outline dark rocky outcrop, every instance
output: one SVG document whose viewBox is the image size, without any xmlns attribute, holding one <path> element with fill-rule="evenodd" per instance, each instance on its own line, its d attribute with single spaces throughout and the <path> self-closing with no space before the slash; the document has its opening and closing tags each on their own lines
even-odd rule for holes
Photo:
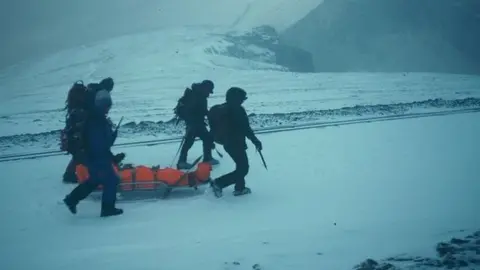
<svg viewBox="0 0 480 270">
<path fill-rule="evenodd" d="M 315 68 L 317 72 L 329 71 L 334 72 L 357 71 L 388 72 L 419 72 L 480 73 L 480 1 L 476 0 L 326 0 L 303 18 L 282 33 L 281 42 L 302 48 L 313 54 Z"/>
<path fill-rule="evenodd" d="M 372 117 L 387 116 L 400 116 L 418 111 L 429 112 L 465 109 L 475 109 L 480 108 L 480 98 L 471 98 L 448 100 L 438 98 L 419 101 L 400 103 L 361 105 L 327 109 L 311 110 L 295 112 L 275 113 L 251 114 L 249 116 L 250 123 L 255 130 L 260 129 L 290 126 L 298 126 L 310 123 L 316 123 L 337 120 L 355 119 Z M 5 154 L 14 154 L 22 148 L 24 152 L 39 151 L 56 151 L 58 148 L 58 141 L 60 130 L 53 130 L 51 131 L 33 134 L 21 134 L 6 136 L 0 136 L 0 153 Z M 156 122 L 152 121 L 130 122 L 125 123 L 121 127 L 122 132 L 119 136 L 119 140 L 137 141 L 140 135 L 154 139 L 181 137 L 185 129 L 184 125 L 181 121 L 177 126 L 176 120 L 172 119 L 166 122 L 160 121 Z"/>
<path fill-rule="evenodd" d="M 258 61 L 282 66 L 293 72 L 314 72 L 314 68 L 312 55 L 307 51 L 291 45 L 283 44 L 279 39 L 279 34 L 272 26 L 264 25 L 252 29 L 251 31 L 238 33 L 239 32 L 230 32 L 225 35 L 224 40 L 228 44 L 224 47 L 220 48 L 211 47 L 206 49 L 207 53 L 224 55 L 238 58 Z"/>
<path fill-rule="evenodd" d="M 447 242 L 441 242 L 436 245 L 436 249 L 437 257 L 433 258 L 409 255 L 405 254 L 392 257 L 380 261 L 376 261 L 372 259 L 368 259 L 357 265 L 352 269 L 359 270 L 396 270 L 419 269 L 479 269 L 480 265 L 480 230 L 463 238 L 453 238 Z"/>
</svg>

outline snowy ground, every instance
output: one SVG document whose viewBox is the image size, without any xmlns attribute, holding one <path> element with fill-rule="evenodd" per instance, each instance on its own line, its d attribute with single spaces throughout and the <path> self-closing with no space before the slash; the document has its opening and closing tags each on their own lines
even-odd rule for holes
<svg viewBox="0 0 480 270">
<path fill-rule="evenodd" d="M 357 73 L 335 74 L 301 74 L 282 71 L 281 67 L 259 62 L 205 53 L 205 49 L 221 41 L 222 28 L 202 27 L 186 27 L 142 33 L 131 36 L 124 36 L 59 52 L 41 60 L 17 65 L 0 71 L 0 85 L 3 93 L 0 102 L 0 153 L 5 154 L 29 151 L 58 150 L 58 130 L 64 127 L 64 113 L 62 109 L 69 86 L 79 78 L 87 82 L 97 81 L 106 76 L 111 76 L 117 81 L 114 93 L 114 107 L 111 114 L 114 122 L 125 116 L 124 127 L 118 142 L 127 142 L 133 140 L 169 137 L 181 134 L 183 128 L 174 126 L 170 121 L 173 116 L 173 107 L 185 88 L 193 82 L 209 78 L 216 83 L 215 94 L 209 99 L 210 105 L 223 102 L 225 91 L 232 86 L 244 87 L 249 92 L 249 99 L 246 105 L 248 112 L 254 114 L 251 118 L 254 128 L 362 117 L 381 115 L 466 108 L 480 108 L 480 77 L 476 76 L 436 74 L 393 74 Z"/>
<path fill-rule="evenodd" d="M 478 113 L 353 125 L 262 135 L 269 171 L 263 168 L 259 157 L 250 148 L 251 168 L 247 181 L 255 193 L 242 198 L 233 198 L 228 191 L 225 198 L 216 201 L 210 194 L 177 193 L 168 201 L 120 203 L 126 212 L 124 216 L 100 220 L 98 202 L 86 201 L 80 205 L 80 214 L 73 216 L 58 202 L 72 187 L 61 184 L 61 176 L 69 158 L 62 156 L 0 163 L 4 177 L 0 195 L 0 213 L 5 217 L 0 226 L 0 269 L 209 269 L 276 269 L 351 269 L 362 262 L 370 269 L 375 269 L 374 259 L 383 270 L 388 263 L 407 269 L 428 264 L 445 267 L 453 263 L 479 269 L 480 233 L 470 236 L 466 244 L 456 239 L 449 245 L 435 245 L 452 237 L 463 238 L 480 230 L 478 164 L 480 125 Z M 202 1 L 202 8 L 223 9 L 222 19 L 203 12 L 198 16 L 178 16 L 198 12 L 197 1 L 189 1 L 188 10 L 170 1 L 145 0 L 132 7 L 130 2 L 122 2 L 108 10 L 116 17 L 95 30 L 97 12 L 104 14 L 104 6 L 99 6 L 83 20 L 75 20 L 71 12 L 92 11 L 87 0 L 65 13 L 54 11 L 71 19 L 71 25 L 58 24 L 51 15 L 45 22 L 59 27 L 38 26 L 36 36 L 26 35 L 38 47 L 50 45 L 34 39 L 59 41 L 66 30 L 88 43 L 0 70 L 0 156 L 30 152 L 58 150 L 58 131 L 64 124 L 63 104 L 68 88 L 76 79 L 91 83 L 111 75 L 115 80 L 113 122 L 125 116 L 118 143 L 179 136 L 183 130 L 172 123 L 172 109 L 185 88 L 193 82 L 209 78 L 216 83 L 215 93 L 209 100 L 210 105 L 223 102 L 225 91 L 232 86 L 244 87 L 250 93 L 246 106 L 253 128 L 266 128 L 318 122 L 474 108 L 480 109 L 480 76 L 434 74 L 384 74 L 380 73 L 302 74 L 286 72 L 285 68 L 262 62 L 206 53 L 206 49 L 222 47 L 222 34 L 230 30 L 245 30 L 268 22 L 283 29 L 322 1 L 239 1 L 233 5 L 217 0 Z M 127 163 L 170 166 L 179 144 L 164 144 L 159 146 L 118 149 L 127 151 Z M 233 163 L 226 157 L 214 172 L 214 177 L 230 170 Z M 91 37 L 70 29 L 90 29 Z M 192 152 L 191 159 L 201 151 L 199 143 Z M 168 15 L 158 18 L 158 10 Z M 153 29 L 161 24 L 170 28 Z M 443 257 L 437 258 L 436 247 Z"/>
<path fill-rule="evenodd" d="M 478 258 L 480 240 L 478 234 L 469 238 L 469 244 L 436 262 L 435 246 L 438 242 L 467 236 L 480 229 L 478 210 L 480 189 L 478 158 L 480 127 L 477 114 L 461 115 L 374 123 L 263 135 L 264 154 L 270 170 L 265 170 L 252 147 L 249 151 L 251 168 L 247 181 L 254 193 L 241 198 L 233 197 L 227 189 L 224 198 L 216 200 L 210 192 L 147 203 L 119 203 L 126 210 L 125 215 L 105 220 L 98 218 L 99 206 L 97 202 L 85 201 L 79 207 L 79 215 L 73 216 L 58 202 L 72 187 L 61 184 L 62 169 L 68 161 L 65 156 L 18 162 L 0 163 L 0 168 L 7 176 L 0 190 L 0 210 L 5 219 L 0 224 L 0 269 L 171 269 L 276 269 L 351 269 L 368 258 L 405 267 L 431 261 L 444 266 L 461 252 L 466 254 L 467 269 L 480 269 Z M 169 165 L 178 145 L 171 144 L 158 147 L 133 148 L 127 151 L 128 161 L 152 165 Z M 226 157 L 214 172 L 214 176 L 230 170 L 233 164 Z M 199 143 L 191 153 L 191 159 L 201 151 Z M 452 247 L 442 245 L 439 250 L 447 250 Z"/>
</svg>

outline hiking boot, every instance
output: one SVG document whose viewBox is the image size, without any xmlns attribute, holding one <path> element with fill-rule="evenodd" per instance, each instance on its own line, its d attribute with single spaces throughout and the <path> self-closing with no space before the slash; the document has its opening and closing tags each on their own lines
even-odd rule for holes
<svg viewBox="0 0 480 270">
<path fill-rule="evenodd" d="M 215 180 L 211 180 L 213 181 L 210 181 L 210 185 L 214 193 L 215 197 L 219 198 L 223 196 L 222 190 L 223 189 L 219 187 L 215 182 Z"/>
<path fill-rule="evenodd" d="M 192 168 L 193 166 L 193 165 L 187 162 L 178 162 L 177 165 L 177 169 L 182 170 L 188 170 Z"/>
<path fill-rule="evenodd" d="M 68 208 L 69 210 L 72 214 L 76 214 L 77 212 L 76 205 L 77 207 L 78 202 L 73 199 L 70 195 L 67 195 L 63 200 L 63 201 Z"/>
<path fill-rule="evenodd" d="M 218 165 L 219 163 L 219 161 L 213 158 L 212 158 L 208 160 L 204 160 L 203 162 L 207 162 L 211 164 L 209 165 L 215 166 L 213 165 Z"/>
<path fill-rule="evenodd" d="M 63 201 L 73 215 L 77 213 L 76 205 L 77 206 L 79 202 L 86 198 L 92 192 L 97 188 L 97 184 L 90 181 L 88 181 L 81 184 L 80 184 L 72 190 L 72 192 L 65 197 Z"/>
<path fill-rule="evenodd" d="M 233 193 L 234 196 L 240 196 L 244 195 L 249 194 L 251 193 L 251 189 L 247 187 L 246 187 L 241 190 L 235 190 Z"/>
<path fill-rule="evenodd" d="M 123 214 L 123 210 L 121 209 L 115 208 L 114 204 L 110 203 L 102 203 L 101 210 L 101 217 L 104 217 L 115 216 Z"/>
</svg>

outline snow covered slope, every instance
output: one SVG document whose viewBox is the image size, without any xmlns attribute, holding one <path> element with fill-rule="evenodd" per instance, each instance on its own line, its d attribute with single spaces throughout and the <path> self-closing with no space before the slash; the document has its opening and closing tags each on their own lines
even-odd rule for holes
<svg viewBox="0 0 480 270">
<path fill-rule="evenodd" d="M 209 101 L 211 105 L 224 101 L 224 92 L 231 86 L 245 87 L 249 94 L 249 100 L 246 106 L 249 112 L 257 115 L 252 117 L 255 127 L 275 126 L 308 121 L 324 121 L 342 117 L 350 118 L 384 114 L 396 114 L 421 110 L 437 110 L 480 107 L 480 77 L 473 76 L 430 74 L 384 74 L 380 73 L 304 74 L 285 72 L 282 67 L 259 61 L 254 61 L 221 55 L 207 54 L 205 50 L 215 44 L 222 44 L 222 30 L 210 27 L 181 27 L 120 37 L 56 53 L 41 60 L 18 65 L 0 72 L 0 85 L 3 93 L 0 102 L 0 152 L 7 153 L 29 150 L 58 150 L 58 130 L 64 127 L 64 114 L 61 110 L 69 87 L 75 80 L 82 79 L 87 82 L 97 81 L 106 76 L 112 76 L 116 81 L 112 117 L 115 122 L 125 115 L 125 125 L 120 140 L 127 141 L 132 139 L 176 136 L 182 132 L 181 127 L 175 127 L 171 122 L 174 104 L 185 88 L 193 82 L 209 78 L 216 82 L 215 93 Z"/>
<path fill-rule="evenodd" d="M 64 113 L 62 109 L 67 90 L 73 82 L 80 79 L 86 82 L 97 81 L 107 76 L 115 78 L 114 105 L 111 116 L 116 123 L 123 115 L 125 119 L 119 141 L 124 142 L 134 140 L 170 137 L 182 134 L 182 126 L 174 126 L 171 121 L 176 100 L 192 82 L 210 78 L 216 83 L 215 93 L 210 100 L 210 105 L 223 102 L 225 91 L 232 86 L 244 87 L 249 93 L 248 111 L 253 114 L 251 120 L 255 128 L 346 118 L 366 117 L 378 115 L 469 108 L 480 108 L 480 76 L 420 74 L 344 73 L 303 74 L 287 72 L 285 67 L 274 64 L 275 55 L 248 44 L 241 44 L 240 54 L 255 55 L 255 59 L 222 53 L 212 53 L 212 49 L 222 49 L 227 40 L 225 34 L 231 30 L 245 30 L 267 23 L 281 29 L 280 22 L 287 24 L 320 2 L 311 0 L 297 1 L 238 1 L 231 3 L 216 0 L 202 1 L 203 13 L 193 16 L 200 11 L 197 1 L 174 2 L 145 0 L 134 4 L 122 0 L 113 6 L 109 0 L 97 2 L 94 9 L 91 0 L 78 2 L 73 9 L 63 1 L 49 0 L 42 7 L 30 6 L 37 9 L 35 18 L 50 17 L 38 25 L 38 34 L 44 40 L 59 40 L 56 35 L 73 33 L 85 42 L 78 46 L 0 70 L 0 155 L 23 151 L 58 150 L 58 132 L 64 125 Z M 58 20 L 68 18 L 69 33 L 62 33 Z M 48 6 L 55 5 L 58 18 L 43 14 Z M 73 29 L 90 29 L 89 34 L 102 36 L 91 39 Z M 22 1 L 9 7 L 11 13 L 21 6 Z M 73 10 L 82 15 L 82 21 L 75 18 Z M 156 16 L 157 6 L 166 16 Z M 103 17 L 102 24 L 98 24 L 98 17 Z"/>
<path fill-rule="evenodd" d="M 297 21 L 318 5 L 323 0 L 297 0 L 293 1 L 263 0 L 239 0 L 235 1 L 209 0 L 198 1 L 192 0 L 171 1 L 167 0 L 87 0 L 74 2 L 59 0 L 30 1 L 24 0 L 0 2 L 0 31 L 2 35 L 2 51 L 0 51 L 0 67 L 31 57 L 37 57 L 60 50 L 129 34 L 148 31 L 153 29 L 203 25 L 236 29 L 246 29 L 263 24 L 270 24 L 279 29 L 283 29 Z"/>
<path fill-rule="evenodd" d="M 120 204 L 125 210 L 125 215 L 105 220 L 99 219 L 99 202 L 85 201 L 79 205 L 79 215 L 73 216 L 58 202 L 73 187 L 60 184 L 61 169 L 68 161 L 66 156 L 0 164 L 0 169 L 5 175 L 0 194 L 0 213 L 4 218 L 0 225 L 0 269 L 106 269 L 170 269 L 198 269 L 223 270 L 227 269 L 302 270 L 320 269 L 339 270 L 349 269 L 368 258 L 380 261 L 392 257 L 388 262 L 397 265 L 446 264 L 460 262 L 456 249 L 445 258 L 436 258 L 435 243 L 473 233 L 480 228 L 478 209 L 480 188 L 478 158 L 480 127 L 477 114 L 466 115 L 385 122 L 300 131 L 260 136 L 269 170 L 265 170 L 252 147 L 249 151 L 251 168 L 247 181 L 254 193 L 240 198 L 234 197 L 226 190 L 224 198 L 216 200 L 211 193 L 197 195 L 185 193 L 166 201 Z M 127 150 L 128 160 L 138 164 L 169 166 L 178 144 Z M 480 267 L 473 262 L 480 238 L 478 234 L 463 253 L 474 253 L 463 258 L 473 270 Z M 214 176 L 231 170 L 233 164 L 226 158 L 214 172 Z M 201 152 L 198 143 L 192 151 L 192 157 Z"/>
</svg>

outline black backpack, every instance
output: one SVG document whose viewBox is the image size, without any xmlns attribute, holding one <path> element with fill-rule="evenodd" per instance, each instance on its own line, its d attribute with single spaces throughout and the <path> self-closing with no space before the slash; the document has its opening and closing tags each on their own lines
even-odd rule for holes
<svg viewBox="0 0 480 270">
<path fill-rule="evenodd" d="M 210 131 L 214 139 L 215 143 L 222 145 L 224 145 L 227 139 L 228 133 L 228 125 L 229 121 L 228 116 L 228 108 L 226 104 L 218 104 L 211 107 L 207 115 L 208 121 L 209 121 Z"/>
<path fill-rule="evenodd" d="M 65 129 L 61 130 L 60 139 L 60 147 L 61 151 L 65 151 L 73 155 L 84 153 L 86 145 L 85 138 L 86 138 L 85 129 L 88 116 L 86 111 L 82 109 L 74 109 L 67 115 Z"/>
<path fill-rule="evenodd" d="M 189 88 L 186 88 L 184 92 L 183 96 L 179 99 L 176 106 L 173 110 L 175 115 L 179 120 L 183 120 L 185 121 L 188 117 L 190 113 L 190 105 L 192 104 L 193 100 L 193 90 Z"/>
<path fill-rule="evenodd" d="M 66 109 L 67 113 L 65 122 L 65 126 L 60 133 L 60 150 L 74 155 L 81 152 L 85 149 L 85 132 L 84 130 L 88 116 L 84 103 L 86 102 L 88 97 L 87 88 L 82 81 L 76 81 L 69 90 Z M 79 103 L 77 99 L 81 99 L 83 103 Z M 72 100 L 70 99 L 77 100 L 76 102 L 68 102 Z"/>
</svg>

